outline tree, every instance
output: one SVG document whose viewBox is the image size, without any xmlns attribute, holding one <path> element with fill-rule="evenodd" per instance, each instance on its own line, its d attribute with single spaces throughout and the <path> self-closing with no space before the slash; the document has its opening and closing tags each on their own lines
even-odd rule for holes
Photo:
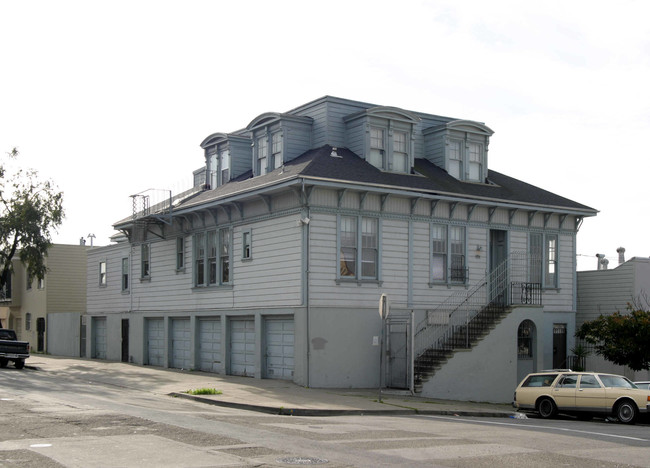
<svg viewBox="0 0 650 468">
<path fill-rule="evenodd" d="M 43 279 L 46 273 L 45 258 L 48 249 L 51 245 L 51 230 L 55 229 L 62 223 L 64 212 L 62 205 L 63 193 L 58 191 L 52 182 L 39 180 L 37 171 L 30 169 L 13 169 L 10 163 L 20 155 L 16 147 L 7 153 L 7 161 L 0 161 L 0 292 L 4 289 L 12 269 L 12 260 L 16 255 L 26 267 L 28 276 Z"/>
<path fill-rule="evenodd" d="M 618 311 L 611 315 L 601 315 L 595 320 L 583 323 L 576 333 L 576 336 L 594 345 L 596 353 L 615 364 L 627 366 L 636 371 L 650 369 L 650 312 L 636 305 L 629 303 L 627 307 L 628 313 L 624 314 Z"/>
</svg>

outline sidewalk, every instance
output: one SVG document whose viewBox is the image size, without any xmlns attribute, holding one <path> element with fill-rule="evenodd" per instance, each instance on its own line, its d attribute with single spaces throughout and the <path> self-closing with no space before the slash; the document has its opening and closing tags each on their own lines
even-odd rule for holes
<svg viewBox="0 0 650 468">
<path fill-rule="evenodd" d="M 275 414 L 302 416 L 323 416 L 371 414 L 375 415 L 408 414 L 501 417 L 516 417 L 511 405 L 442 400 L 413 396 L 409 393 L 385 390 L 380 394 L 378 389 L 321 389 L 305 388 L 284 380 L 259 379 L 176 369 L 169 369 L 106 361 L 38 355 L 33 355 L 27 362 L 26 368 L 30 370 L 68 376 L 90 382 L 99 382 L 120 387 L 193 400 L 203 403 Z M 217 395 L 188 395 L 187 390 L 212 387 L 222 393 Z"/>
</svg>

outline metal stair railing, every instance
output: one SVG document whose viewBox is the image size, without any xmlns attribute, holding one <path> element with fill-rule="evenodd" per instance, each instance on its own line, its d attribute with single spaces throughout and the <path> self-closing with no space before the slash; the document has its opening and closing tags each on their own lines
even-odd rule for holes
<svg viewBox="0 0 650 468">
<path fill-rule="evenodd" d="M 512 252 L 510 256 L 472 287 L 468 290 L 460 291 L 453 294 L 435 308 L 427 312 L 427 316 L 416 327 L 414 346 L 414 354 L 416 358 L 433 349 L 451 349 L 455 347 L 453 336 L 460 330 L 465 329 L 469 334 L 469 323 L 488 305 L 504 307 L 518 301 L 511 295 L 510 286 L 513 282 L 527 284 L 529 268 L 532 260 L 526 253 L 518 252 Z M 465 347 L 469 347 L 469 336 L 467 336 Z"/>
</svg>

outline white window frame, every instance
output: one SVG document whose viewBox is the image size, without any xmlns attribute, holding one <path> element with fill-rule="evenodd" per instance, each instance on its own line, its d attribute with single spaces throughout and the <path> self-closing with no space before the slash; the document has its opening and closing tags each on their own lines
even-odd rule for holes
<svg viewBox="0 0 650 468">
<path fill-rule="evenodd" d="M 365 281 L 376 282 L 381 280 L 381 219 L 373 216 L 347 215 L 339 215 L 337 221 L 337 281 Z M 374 273 L 370 275 L 364 274 L 370 264 L 374 265 Z M 343 231 L 346 226 L 351 229 Z"/>
<path fill-rule="evenodd" d="M 430 223 L 430 271 L 429 275 L 430 279 L 429 286 L 431 287 L 437 284 L 445 284 L 449 285 L 458 284 L 467 284 L 469 277 L 469 272 L 467 260 L 467 230 L 466 226 L 457 225 L 442 223 Z M 460 259 L 460 266 L 458 266 Z"/>
</svg>

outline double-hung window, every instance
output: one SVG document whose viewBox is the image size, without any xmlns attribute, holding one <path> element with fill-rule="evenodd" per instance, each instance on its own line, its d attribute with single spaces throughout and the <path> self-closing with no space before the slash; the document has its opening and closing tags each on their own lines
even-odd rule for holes
<svg viewBox="0 0 650 468">
<path fill-rule="evenodd" d="M 257 165 L 258 175 L 263 175 L 267 173 L 268 165 L 268 145 L 267 138 L 266 134 L 261 137 L 257 138 L 256 142 L 257 150 Z"/>
<path fill-rule="evenodd" d="M 531 233 L 529 239 L 529 281 L 533 283 L 538 283 L 544 288 L 558 288 L 558 236 L 554 234 Z"/>
<path fill-rule="evenodd" d="M 252 259 L 252 229 L 247 229 L 242 232 L 242 260 L 248 260 Z"/>
<path fill-rule="evenodd" d="M 220 173 L 221 179 L 220 184 L 222 185 L 227 183 L 230 179 L 230 154 L 228 150 L 224 150 L 219 153 L 220 169 Z"/>
<path fill-rule="evenodd" d="M 467 147 L 468 151 L 468 180 L 475 181 L 481 181 L 483 152 L 481 144 L 474 142 L 469 142 Z"/>
<path fill-rule="evenodd" d="M 216 230 L 212 230 L 205 232 L 195 234 L 194 239 L 195 247 L 194 245 L 195 286 L 199 287 L 229 284 L 231 281 L 231 239 L 232 233 L 230 228 L 224 228 Z"/>
<path fill-rule="evenodd" d="M 431 283 L 466 283 L 467 279 L 466 248 L 466 238 L 465 227 L 461 226 L 451 226 L 444 224 L 431 224 Z"/>
<path fill-rule="evenodd" d="M 370 148 L 368 162 L 379 169 L 383 170 L 385 163 L 385 132 L 383 128 L 371 127 L 370 132 Z"/>
<path fill-rule="evenodd" d="M 271 165 L 272 169 L 276 169 L 282 166 L 283 162 L 282 151 L 282 132 L 278 131 L 273 133 L 271 139 L 272 139 L 271 160 Z"/>
<path fill-rule="evenodd" d="M 379 219 L 370 217 L 341 216 L 339 222 L 339 278 L 375 280 L 379 279 Z"/>
<path fill-rule="evenodd" d="M 389 170 L 404 173 L 408 172 L 408 133 L 400 131 L 393 131 L 393 149 L 392 156 L 389 162 Z"/>
<path fill-rule="evenodd" d="M 449 169 L 448 174 L 457 179 L 462 180 L 464 172 L 463 166 L 462 155 L 462 144 L 461 140 L 455 140 L 453 139 L 449 141 L 448 148 Z"/>
<path fill-rule="evenodd" d="M 122 262 L 121 269 L 122 269 L 121 276 L 121 287 L 122 291 L 128 291 L 130 286 L 129 281 L 129 257 L 124 257 L 126 258 L 122 258 Z"/>
<path fill-rule="evenodd" d="M 150 278 L 150 244 L 146 243 L 141 245 L 141 278 Z"/>
<path fill-rule="evenodd" d="M 99 264 L 99 286 L 106 286 L 107 284 L 107 265 L 106 261 L 101 261 Z"/>
<path fill-rule="evenodd" d="M 184 249 L 185 243 L 183 237 L 178 237 L 176 240 L 176 270 L 180 270 L 184 269 L 185 265 L 185 258 Z"/>
</svg>

